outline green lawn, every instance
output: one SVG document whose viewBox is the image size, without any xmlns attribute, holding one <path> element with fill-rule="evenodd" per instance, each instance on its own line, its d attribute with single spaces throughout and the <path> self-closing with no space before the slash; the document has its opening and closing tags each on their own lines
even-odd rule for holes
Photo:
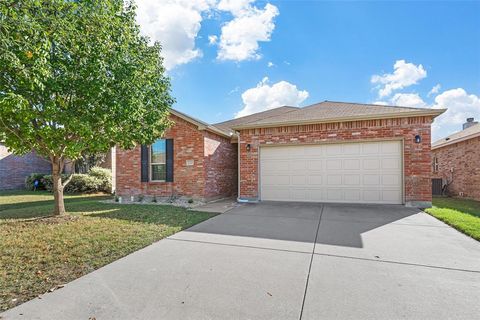
<svg viewBox="0 0 480 320">
<path fill-rule="evenodd" d="M 443 221 L 451 226 L 475 239 L 480 241 L 480 202 L 471 200 L 453 198 L 433 197 L 433 207 L 425 210 L 431 215 Z"/>
<path fill-rule="evenodd" d="M 65 219 L 49 217 L 53 207 L 52 195 L 45 192 L 0 192 L 0 311 L 5 310 L 35 297 L 55 287 L 66 283 L 165 237 L 212 217 L 213 213 L 196 212 L 177 207 L 160 205 L 125 205 L 101 203 L 99 200 L 111 198 L 103 195 L 75 196 L 66 196 L 66 208 L 71 216 Z"/>
</svg>

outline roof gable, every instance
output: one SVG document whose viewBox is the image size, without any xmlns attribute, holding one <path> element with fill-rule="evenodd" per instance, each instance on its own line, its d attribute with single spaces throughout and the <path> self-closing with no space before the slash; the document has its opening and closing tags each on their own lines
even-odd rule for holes
<svg viewBox="0 0 480 320">
<path fill-rule="evenodd" d="M 453 144 L 463 141 L 471 139 L 476 137 L 480 137 L 480 124 L 475 124 L 468 128 L 455 133 L 444 138 L 438 140 L 433 143 L 432 144 L 432 149 L 434 149 Z"/>
</svg>

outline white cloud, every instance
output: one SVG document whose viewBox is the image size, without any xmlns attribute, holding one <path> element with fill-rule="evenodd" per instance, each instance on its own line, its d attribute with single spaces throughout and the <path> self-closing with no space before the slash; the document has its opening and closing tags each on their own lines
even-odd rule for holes
<svg viewBox="0 0 480 320">
<path fill-rule="evenodd" d="M 386 97 L 392 94 L 393 91 L 397 90 L 402 89 L 411 85 L 418 83 L 418 81 L 426 77 L 427 73 L 421 64 L 420 65 L 416 65 L 412 63 L 409 63 L 404 60 L 397 60 L 394 65 L 394 72 L 381 75 L 373 75 L 371 79 L 371 83 L 379 85 L 379 97 Z"/>
<path fill-rule="evenodd" d="M 233 19 L 222 26 L 217 58 L 220 60 L 228 60 L 239 61 L 257 59 L 261 58 L 259 52 L 259 41 L 270 41 L 271 35 L 275 27 L 274 19 L 279 13 L 278 8 L 268 2 L 262 10 L 252 5 L 255 0 L 221 0 L 217 7 L 220 11 L 228 11 L 233 15 Z"/>
<path fill-rule="evenodd" d="M 235 114 L 236 118 L 263 111 L 286 105 L 293 106 L 297 106 L 309 97 L 309 93 L 305 90 L 301 90 L 297 89 L 297 86 L 285 81 L 281 81 L 269 86 L 269 81 L 268 77 L 264 77 L 260 83 L 258 83 L 256 87 L 246 90 L 242 95 L 244 106 L 242 110 Z"/>
<path fill-rule="evenodd" d="M 164 65 L 168 71 L 178 65 L 187 63 L 194 59 L 202 56 L 201 50 L 195 47 L 195 40 L 201 27 L 202 17 L 202 13 L 212 9 L 215 4 L 216 0 L 137 0 L 137 22 L 140 26 L 142 34 L 150 37 L 152 42 L 159 41 L 163 47 L 162 52 L 164 59 Z"/>
<path fill-rule="evenodd" d="M 466 120 L 466 118 L 473 117 L 480 120 L 480 97 L 473 94 L 469 94 L 462 88 L 458 88 L 445 91 L 435 97 L 435 104 L 431 107 L 436 109 L 443 108 L 448 108 L 448 110 L 443 114 L 435 119 L 433 126 L 434 140 L 435 140 L 441 137 L 449 135 L 462 129 L 462 125 Z"/>
<path fill-rule="evenodd" d="M 215 35 L 210 35 L 208 36 L 209 44 L 212 45 L 213 45 L 217 43 L 218 37 Z"/>
<path fill-rule="evenodd" d="M 267 63 L 268 68 L 269 67 L 273 67 L 274 65 L 274 63 L 270 61 Z"/>
<path fill-rule="evenodd" d="M 420 94 L 414 93 L 396 93 L 390 100 L 391 104 L 396 106 L 422 108 L 427 106 L 427 105 L 419 95 Z"/>
<path fill-rule="evenodd" d="M 439 91 L 441 87 L 441 85 L 439 84 L 437 84 L 433 87 L 432 88 L 427 95 L 427 97 L 429 97 L 434 94 L 437 94 Z"/>
</svg>

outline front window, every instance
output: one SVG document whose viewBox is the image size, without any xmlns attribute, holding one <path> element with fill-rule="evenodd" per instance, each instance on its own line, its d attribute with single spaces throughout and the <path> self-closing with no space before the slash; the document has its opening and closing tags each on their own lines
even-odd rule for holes
<svg viewBox="0 0 480 320">
<path fill-rule="evenodd" d="M 151 168 L 150 172 L 151 176 L 151 181 L 166 181 L 166 143 L 164 139 L 158 139 L 155 143 L 151 145 L 150 152 L 150 164 Z"/>
</svg>

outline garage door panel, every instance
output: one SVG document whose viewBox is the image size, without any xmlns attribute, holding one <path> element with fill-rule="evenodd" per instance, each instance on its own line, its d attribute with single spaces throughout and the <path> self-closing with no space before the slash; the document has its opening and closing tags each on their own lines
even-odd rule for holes
<svg viewBox="0 0 480 320">
<path fill-rule="evenodd" d="M 287 175 L 282 176 L 280 175 L 265 175 L 263 178 L 262 183 L 266 186 L 282 185 L 289 186 L 290 184 L 291 177 Z"/>
<path fill-rule="evenodd" d="M 336 156 L 340 154 L 342 154 L 342 145 L 340 144 L 326 144 L 325 147 L 326 155 L 329 156 Z"/>
<path fill-rule="evenodd" d="M 338 189 L 328 188 L 326 191 L 326 200 L 328 201 L 335 202 L 343 200 L 343 191 L 342 189 Z"/>
<path fill-rule="evenodd" d="M 401 164 L 399 159 L 397 158 L 383 158 L 382 161 L 382 169 L 397 169 L 401 167 Z"/>
<path fill-rule="evenodd" d="M 402 182 L 401 141 L 384 141 L 380 142 L 339 143 L 335 144 L 267 147 L 261 148 L 260 161 L 260 196 L 262 200 L 346 202 L 363 203 L 402 203 Z"/>
<path fill-rule="evenodd" d="M 289 171 L 289 161 L 287 160 L 266 160 L 261 167 L 262 171 L 266 173 L 272 172 L 276 173 L 280 171 Z"/>
<path fill-rule="evenodd" d="M 371 190 L 366 189 L 368 190 L 363 190 L 363 199 L 367 202 L 380 202 L 382 199 L 380 190 L 375 190 L 369 189 Z"/>
<path fill-rule="evenodd" d="M 315 186 L 322 185 L 323 181 L 323 177 L 320 175 L 308 175 L 307 178 L 307 185 L 310 186 Z"/>
<path fill-rule="evenodd" d="M 344 184 L 349 186 L 356 185 L 360 185 L 360 175 L 358 174 L 346 174 L 348 175 L 344 175 Z"/>
<path fill-rule="evenodd" d="M 327 176 L 327 185 L 341 186 L 342 184 L 342 176 L 343 175 L 339 174 L 334 175 L 330 174 L 328 175 Z"/>
<path fill-rule="evenodd" d="M 343 169 L 346 170 L 356 170 L 360 169 L 360 160 L 358 159 L 347 159 L 343 160 Z"/>
<path fill-rule="evenodd" d="M 362 146 L 362 152 L 360 152 L 364 155 L 372 155 L 379 154 L 381 150 L 380 151 L 380 147 L 378 143 L 363 143 Z"/>
<path fill-rule="evenodd" d="M 379 170 L 381 167 L 381 163 L 380 159 L 363 159 L 362 163 L 363 165 L 363 169 L 370 170 Z"/>
<path fill-rule="evenodd" d="M 319 156 L 324 155 L 324 147 L 321 145 L 312 145 L 304 148 L 304 153 L 306 157 Z"/>
<path fill-rule="evenodd" d="M 306 160 L 306 166 L 308 170 L 321 171 L 322 171 L 323 165 L 323 161 L 321 160 Z"/>
<path fill-rule="evenodd" d="M 337 159 L 328 159 L 326 162 L 326 169 L 329 170 L 341 170 L 342 168 L 342 162 Z"/>
<path fill-rule="evenodd" d="M 361 201 L 361 193 L 359 189 L 348 189 L 344 190 L 344 200 L 347 202 L 356 202 Z"/>
<path fill-rule="evenodd" d="M 396 186 L 400 185 L 401 181 L 400 177 L 398 175 L 390 174 L 386 174 L 381 176 L 382 180 L 382 186 Z"/>
<path fill-rule="evenodd" d="M 367 174 L 363 175 L 363 185 L 378 185 L 382 182 L 381 181 L 382 176 L 378 174 Z"/>
<path fill-rule="evenodd" d="M 292 200 L 296 200 L 301 201 L 305 199 L 306 197 L 306 189 L 302 188 L 292 188 L 290 191 L 290 193 Z"/>
<path fill-rule="evenodd" d="M 291 177 L 291 184 L 295 186 L 296 185 L 305 186 L 306 184 L 306 177 L 303 175 L 296 175 Z"/>
<path fill-rule="evenodd" d="M 353 144 L 344 144 L 343 147 L 343 154 L 346 155 L 356 155 L 360 154 L 361 145 L 356 143 L 351 143 Z"/>
<path fill-rule="evenodd" d="M 388 142 L 382 142 L 384 143 L 380 144 L 381 148 L 381 153 L 384 154 L 390 154 L 397 155 L 401 153 L 401 144 L 396 141 L 392 141 Z"/>
<path fill-rule="evenodd" d="M 401 190 L 382 190 L 382 199 L 383 201 L 392 202 L 399 202 L 401 201 L 401 197 L 399 197 L 399 191 Z"/>
<path fill-rule="evenodd" d="M 270 188 L 265 188 L 262 192 L 262 197 L 264 197 L 264 199 L 272 200 L 281 201 L 284 199 L 290 199 L 290 187 L 272 186 L 268 187 Z"/>
</svg>

